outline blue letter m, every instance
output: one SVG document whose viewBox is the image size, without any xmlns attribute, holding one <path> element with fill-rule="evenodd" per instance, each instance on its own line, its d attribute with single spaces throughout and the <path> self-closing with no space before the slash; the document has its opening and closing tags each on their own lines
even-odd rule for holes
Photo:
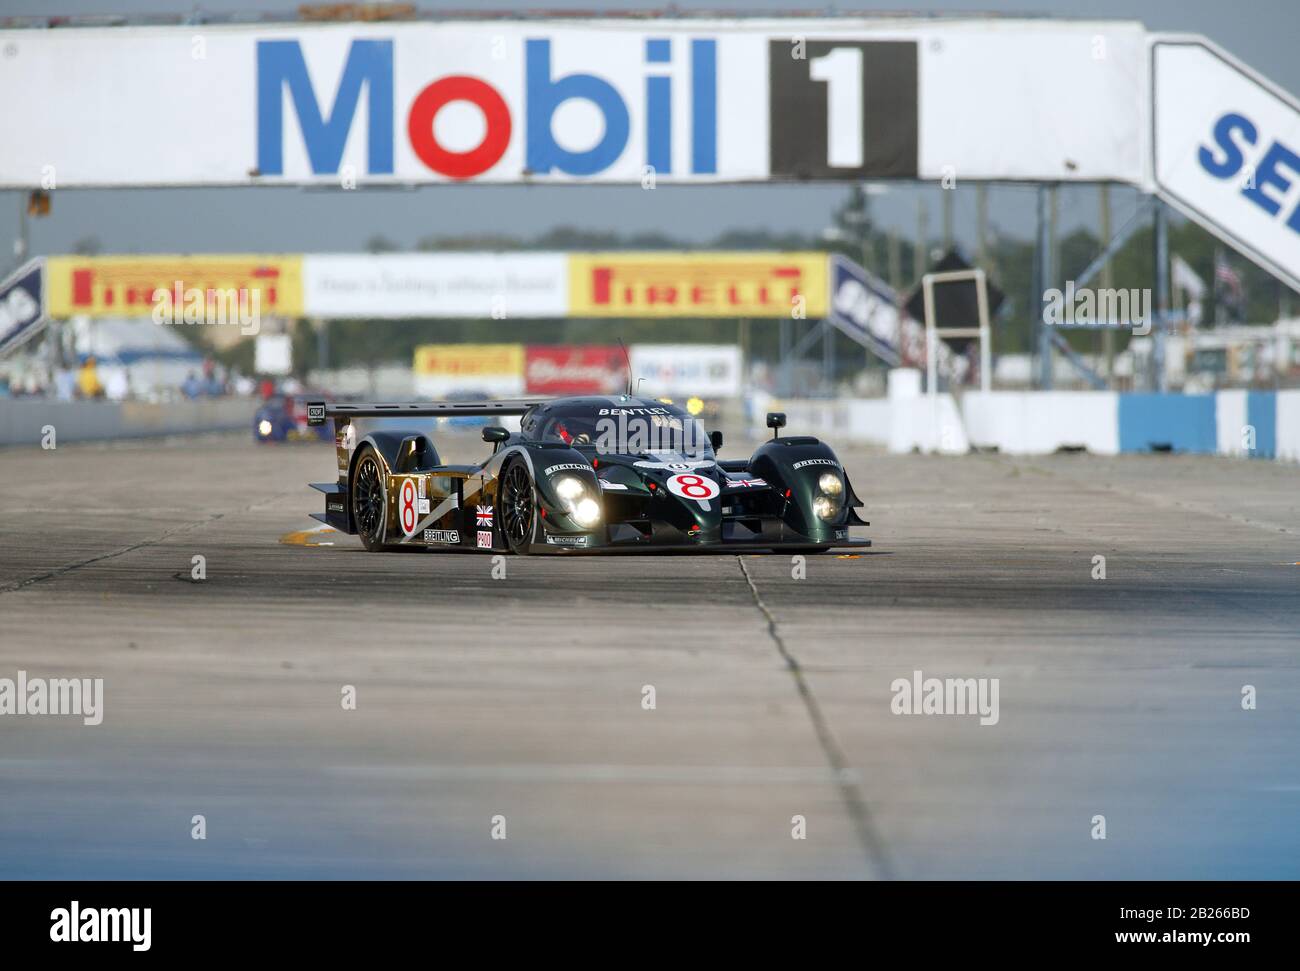
<svg viewBox="0 0 1300 971">
<path fill-rule="evenodd" d="M 298 41 L 259 41 L 257 46 L 258 168 L 261 175 L 283 175 L 283 145 L 282 88 L 287 83 L 299 122 L 313 174 L 337 173 L 364 82 L 368 87 L 368 162 L 370 175 L 393 173 L 393 57 L 391 40 L 353 40 L 328 120 L 324 119 L 314 92 Z"/>
</svg>

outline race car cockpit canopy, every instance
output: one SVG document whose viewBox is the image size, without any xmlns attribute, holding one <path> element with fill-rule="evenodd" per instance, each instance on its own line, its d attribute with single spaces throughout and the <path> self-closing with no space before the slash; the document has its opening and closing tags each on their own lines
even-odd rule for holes
<svg viewBox="0 0 1300 971">
<path fill-rule="evenodd" d="M 669 453 L 698 458 L 713 457 L 713 449 L 703 424 L 680 407 L 663 401 L 625 396 L 569 398 L 542 404 L 528 412 L 521 421 L 521 434 L 529 441 L 560 443 L 574 448 L 592 447 L 601 453 L 633 455 Z"/>
</svg>

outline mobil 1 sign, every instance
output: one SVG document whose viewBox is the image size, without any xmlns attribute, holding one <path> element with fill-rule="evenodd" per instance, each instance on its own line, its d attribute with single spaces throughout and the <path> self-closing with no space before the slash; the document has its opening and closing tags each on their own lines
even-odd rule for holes
<svg viewBox="0 0 1300 971">
<path fill-rule="evenodd" d="M 1154 177 L 1163 194 L 1187 214 L 1225 235 L 1244 253 L 1300 289 L 1300 105 L 1223 52 L 1203 41 L 1160 42 L 1153 45 Z"/>
<path fill-rule="evenodd" d="M 620 19 L 203 25 L 204 59 L 195 61 L 192 26 L 0 30 L 0 44 L 15 56 L 0 58 L 0 90 L 40 90 L 41 98 L 0 98 L 0 131 L 23 132 L 0 152 L 0 187 L 40 187 L 44 168 L 55 165 L 64 186 L 425 183 L 430 182 L 598 182 L 654 186 L 662 183 L 942 178 L 1077 181 L 1147 182 L 1147 34 L 1131 22 L 825 18 L 727 19 L 655 17 Z M 203 145 L 202 152 L 158 152 L 157 131 L 166 131 L 171 143 Z M 159 77 L 184 78 L 184 84 L 158 84 Z"/>
<path fill-rule="evenodd" d="M 769 41 L 770 96 L 769 101 L 770 175 L 803 179 L 848 178 L 916 178 L 918 174 L 918 44 L 914 41 L 807 40 L 796 38 Z"/>
</svg>

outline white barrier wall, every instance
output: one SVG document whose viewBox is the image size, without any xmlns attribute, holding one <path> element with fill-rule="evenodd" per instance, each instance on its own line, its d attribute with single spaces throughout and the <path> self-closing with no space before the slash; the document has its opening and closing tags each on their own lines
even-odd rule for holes
<svg viewBox="0 0 1300 971">
<path fill-rule="evenodd" d="M 961 409 L 972 447 L 993 448 L 1005 454 L 1049 454 L 1064 448 L 1082 448 L 1094 454 L 1114 455 L 1119 453 L 1118 393 L 1112 392 L 969 392 L 962 396 Z"/>
<path fill-rule="evenodd" d="M 933 400 L 919 392 L 919 384 L 903 369 L 890 373 L 890 398 L 770 402 L 770 410 L 784 410 L 789 417 L 788 434 L 815 434 L 833 445 L 838 442 L 883 445 L 896 454 L 917 451 L 961 455 L 973 447 L 1013 455 L 1048 455 L 1064 449 L 1082 449 L 1099 456 L 1121 453 L 1121 394 L 1110 392 L 966 392 L 959 403 L 946 393 Z M 1217 454 L 1241 458 L 1274 456 L 1281 461 L 1300 462 L 1300 390 L 1257 392 L 1230 390 L 1215 393 L 1213 417 L 1206 415 L 1206 396 L 1130 395 L 1128 422 L 1167 431 L 1176 443 L 1180 435 L 1206 441 L 1205 447 L 1175 449 L 1210 454 L 1213 441 Z M 1241 429 L 1255 425 L 1260 433 L 1255 452 L 1247 452 Z M 1151 418 L 1152 397 L 1165 411 Z M 1129 445 L 1126 451 L 1141 452 L 1148 449 Z"/>
<path fill-rule="evenodd" d="M 888 401 L 890 408 L 890 436 L 888 447 L 893 454 L 919 451 L 927 453 L 964 454 L 971 449 L 965 426 L 952 395 L 943 392 L 932 397 L 922 393 L 921 371 L 911 368 L 896 368 L 888 373 Z"/>
<path fill-rule="evenodd" d="M 143 402 L 116 403 L 95 401 L 53 402 L 40 400 L 8 399 L 0 401 L 0 445 L 40 444 L 45 426 L 53 426 L 56 445 L 70 442 L 237 430 L 246 430 L 251 438 L 253 416 L 261 401 L 253 399 L 231 398 L 154 404 Z"/>
<path fill-rule="evenodd" d="M 924 453 L 965 454 L 971 449 L 962 418 L 953 396 L 943 392 L 932 398 L 928 395 L 912 398 L 895 399 L 889 402 L 890 412 L 888 450 L 893 453 L 905 453 L 919 451 Z"/>
<path fill-rule="evenodd" d="M 890 426 L 890 409 L 887 399 L 852 399 L 846 402 L 848 414 L 848 426 L 852 440 L 871 444 L 884 445 L 888 443 Z"/>
<path fill-rule="evenodd" d="M 1279 391 L 1276 396 L 1276 457 L 1280 460 L 1300 462 L 1300 390 Z"/>
<path fill-rule="evenodd" d="M 1248 413 L 1247 392 L 1243 390 L 1224 390 L 1215 393 L 1216 445 L 1217 454 L 1228 456 L 1241 457 L 1246 455 L 1240 430 L 1248 424 Z"/>
<path fill-rule="evenodd" d="M 753 415 L 753 433 L 761 437 L 764 430 L 762 423 L 766 411 L 783 411 L 787 416 L 786 433 L 792 435 L 812 435 L 823 439 L 833 446 L 837 443 L 865 444 L 886 447 L 890 452 L 905 453 L 916 451 L 964 455 L 970 447 L 959 411 L 951 394 L 940 394 L 933 401 L 926 396 L 907 396 L 890 399 L 770 400 L 763 412 Z"/>
<path fill-rule="evenodd" d="M 890 403 L 885 399 L 836 399 L 825 400 L 771 401 L 763 412 L 754 414 L 755 434 L 762 434 L 766 410 L 786 412 L 788 434 L 813 435 L 832 443 L 839 441 L 886 446 L 890 440 Z"/>
</svg>

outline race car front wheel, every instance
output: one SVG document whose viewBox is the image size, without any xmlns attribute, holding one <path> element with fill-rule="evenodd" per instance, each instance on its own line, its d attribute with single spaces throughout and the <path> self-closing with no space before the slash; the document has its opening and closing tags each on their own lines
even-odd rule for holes
<svg viewBox="0 0 1300 971">
<path fill-rule="evenodd" d="M 527 555 L 534 534 L 537 509 L 536 494 L 531 476 L 525 463 L 516 459 L 510 462 L 503 472 L 500 482 L 500 494 L 499 503 L 502 513 L 501 528 L 511 552 L 520 555 Z"/>
<path fill-rule="evenodd" d="M 368 443 L 362 449 L 354 471 L 350 492 L 352 507 L 353 522 L 365 548 L 370 551 L 382 551 L 385 547 L 382 541 L 384 535 L 387 506 L 383 469 L 377 453 Z"/>
</svg>

